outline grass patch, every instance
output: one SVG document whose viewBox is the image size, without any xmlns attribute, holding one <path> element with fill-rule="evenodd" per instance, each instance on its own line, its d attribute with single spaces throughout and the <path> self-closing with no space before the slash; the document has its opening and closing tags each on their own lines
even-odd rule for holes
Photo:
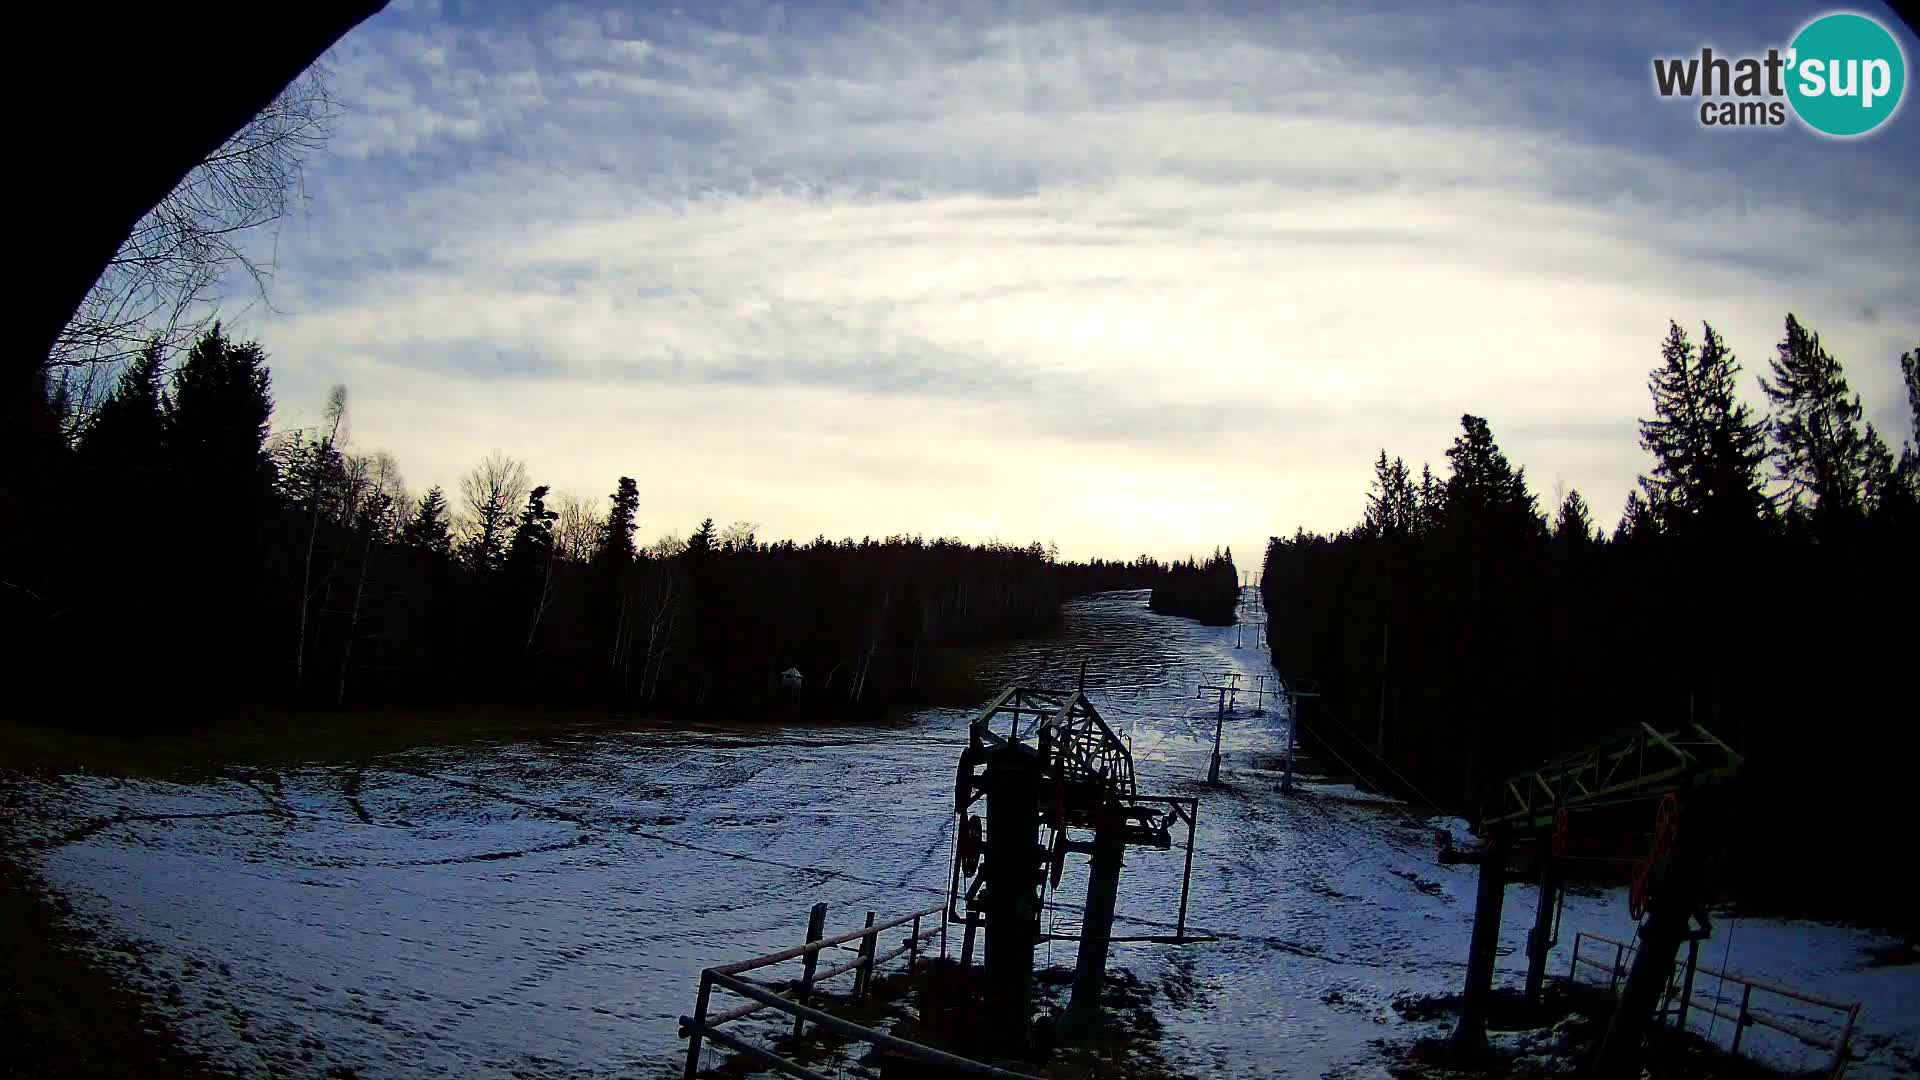
<svg viewBox="0 0 1920 1080">
<path fill-rule="evenodd" d="M 351 764 L 420 748 L 517 742 L 609 731 L 668 727 L 660 722 L 589 709 L 500 706 L 386 707 L 351 710 L 305 710 L 276 707 L 219 710 L 189 718 L 156 720 L 153 729 L 136 733 L 86 731 L 10 719 L 0 720 L 0 768 L 26 772 L 88 772 L 121 777 L 189 781 L 209 778 L 228 766 L 291 767 L 310 764 Z"/>
</svg>

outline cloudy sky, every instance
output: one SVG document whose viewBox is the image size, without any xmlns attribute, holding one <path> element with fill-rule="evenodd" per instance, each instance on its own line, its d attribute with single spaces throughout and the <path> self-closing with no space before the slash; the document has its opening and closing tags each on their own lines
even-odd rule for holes
<svg viewBox="0 0 1920 1080">
<path fill-rule="evenodd" d="M 1824 335 L 1882 428 L 1906 430 L 1895 357 L 1920 341 L 1920 119 L 1912 105 L 1870 138 L 1834 142 L 1802 129 L 1703 130 L 1694 105 L 1655 97 L 1651 57 L 1783 46 L 1819 6 L 1536 14 L 1531 5 L 1351 10 L 1352 6 L 994 4 L 459 8 L 395 1 L 325 58 L 345 111 L 330 149 L 308 169 L 305 209 L 277 235 L 273 311 L 257 305 L 238 321 L 272 353 L 281 427 L 313 421 L 331 383 L 350 386 L 355 445 L 392 451 L 416 492 L 502 447 L 559 491 L 604 496 L 622 473 L 639 479 L 644 534 L 684 533 L 702 517 L 760 522 L 762 537 L 904 533 L 1057 542 L 1068 556 L 1183 555 L 1230 543 L 1248 567 L 1268 535 L 1355 521 L 1377 450 L 1438 464 L 1463 411 L 1481 413 L 1544 498 L 1577 486 L 1610 524 L 1643 462 L 1634 433 L 1667 319 L 1712 322 L 1757 373 L 1791 310 Z"/>
</svg>

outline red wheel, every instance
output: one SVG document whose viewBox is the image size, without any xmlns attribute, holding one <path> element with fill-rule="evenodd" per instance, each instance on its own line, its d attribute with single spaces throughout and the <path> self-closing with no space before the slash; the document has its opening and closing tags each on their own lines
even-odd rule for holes
<svg viewBox="0 0 1920 1080">
<path fill-rule="evenodd" d="M 1676 795 L 1668 794 L 1661 799 L 1656 812 L 1654 835 L 1655 860 L 1662 861 L 1670 854 L 1677 837 L 1680 825 L 1681 808 Z"/>
<path fill-rule="evenodd" d="M 1637 922 L 1642 919 L 1645 913 L 1647 894 L 1651 868 L 1649 862 L 1643 861 L 1636 864 L 1629 893 L 1629 909 L 1631 917 Z"/>
</svg>

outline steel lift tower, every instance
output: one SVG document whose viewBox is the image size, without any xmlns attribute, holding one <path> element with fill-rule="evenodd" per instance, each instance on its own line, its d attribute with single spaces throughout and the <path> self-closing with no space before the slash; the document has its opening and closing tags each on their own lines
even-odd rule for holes
<svg viewBox="0 0 1920 1080">
<path fill-rule="evenodd" d="M 985 964 L 989 993 L 987 1023 L 1023 1045 L 1028 1041 L 1033 1005 L 1033 961 L 1045 891 L 1058 886 L 1069 851 L 1092 857 L 1081 933 L 1044 937 L 1079 941 L 1075 980 L 1061 1035 L 1070 1039 L 1085 1038 L 1100 1027 L 1099 998 L 1109 946 L 1115 940 L 1175 943 L 1211 939 L 1187 937 L 1185 925 L 1197 799 L 1138 794 L 1130 747 L 1109 727 L 1082 690 L 1059 692 L 1015 685 L 996 696 L 970 725 L 968 744 L 959 761 L 955 792 L 958 838 L 950 882 L 947 918 L 966 927 L 962 959 L 969 962 L 976 926 L 986 929 Z M 1128 846 L 1169 850 L 1179 825 L 1186 826 L 1186 862 L 1176 934 L 1171 937 L 1114 938 L 1112 928 L 1120 874 Z M 985 820 L 971 810 L 984 799 Z M 1040 826 L 1048 829 L 1048 842 L 1040 843 Z"/>
<path fill-rule="evenodd" d="M 1486 790 L 1474 828 L 1483 845 L 1474 852 L 1456 852 L 1442 833 L 1441 862 L 1478 864 L 1479 883 L 1460 1018 L 1450 1044 L 1462 1060 L 1484 1059 L 1488 1052 L 1486 1022 L 1505 885 L 1535 879 L 1540 887 L 1535 923 L 1527 938 L 1527 1003 L 1539 1003 L 1547 957 L 1556 939 L 1554 919 L 1577 814 L 1582 844 L 1596 835 L 1631 836 L 1638 827 L 1623 825 L 1622 815 L 1655 807 L 1653 851 L 1636 866 L 1630 903 L 1639 925 L 1640 947 L 1593 1067 L 1595 1076 L 1636 1076 L 1643 1040 L 1681 944 L 1707 937 L 1705 864 L 1712 850 L 1730 785 L 1738 776 L 1743 758 L 1699 725 L 1664 733 L 1641 723 L 1615 737 L 1502 780 Z"/>
</svg>

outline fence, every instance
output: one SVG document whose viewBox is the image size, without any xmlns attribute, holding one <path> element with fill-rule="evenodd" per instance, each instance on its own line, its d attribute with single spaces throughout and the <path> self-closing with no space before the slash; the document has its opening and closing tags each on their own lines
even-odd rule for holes
<svg viewBox="0 0 1920 1080">
<path fill-rule="evenodd" d="M 853 972 L 853 996 L 858 999 L 868 995 L 874 973 L 883 965 L 905 954 L 909 974 L 917 961 L 921 941 L 938 934 L 942 956 L 947 952 L 945 908 L 938 906 L 875 923 L 874 912 L 867 912 L 864 927 L 823 938 L 826 904 L 817 902 L 810 911 L 806 944 L 703 970 L 693 1016 L 680 1017 L 681 1035 L 688 1039 L 684 1080 L 695 1078 L 703 1041 L 709 1041 L 744 1055 L 765 1066 L 808 1080 L 829 1080 L 825 1076 L 760 1045 L 718 1029 L 722 1025 L 770 1008 L 794 1017 L 792 1036 L 799 1039 L 808 1023 L 953 1074 L 984 1077 L 994 1080 L 1032 1080 L 1036 1078 L 953 1055 L 836 1017 L 807 1003 L 817 983 Z M 798 959 L 803 965 L 801 976 L 791 984 L 792 997 L 783 996 L 778 986 L 741 977 L 743 973 Z M 816 970 L 821 950 L 859 940 L 857 959 L 823 971 Z M 708 1011 L 715 987 L 747 999 L 748 1003 L 716 1013 Z M 887 953 L 877 953 L 881 933 L 910 925 L 905 941 Z M 922 931 L 922 919 L 938 917 L 940 926 Z"/>
<path fill-rule="evenodd" d="M 1807 1046 L 1833 1052 L 1824 1074 L 1832 1080 L 1842 1076 L 1849 1061 L 1849 1046 L 1861 1007 L 1860 1002 L 1842 1003 L 1805 992 L 1703 965 L 1690 955 L 1689 960 L 1676 965 L 1662 1000 L 1660 1016 L 1673 1015 L 1675 1028 L 1684 1028 L 1689 1009 L 1697 1009 L 1734 1024 L 1730 1051 L 1739 1054 L 1746 1028 L 1757 1025 L 1782 1033 Z M 1609 992 L 1615 995 L 1628 972 L 1627 960 L 1636 950 L 1632 944 L 1582 931 L 1575 935 L 1567 982 L 1575 982 L 1582 965 L 1609 972 Z M 1751 1007 L 1755 991 L 1781 997 L 1840 1014 L 1838 1037 L 1797 1027 L 1776 1014 Z M 1722 990 L 1728 982 L 1741 988 L 1737 1011 L 1727 1012 L 1728 1003 L 1717 994 L 1710 998 L 1694 991 L 1696 971 L 1720 978 Z M 1604 946 L 1612 946 L 1612 960 L 1595 959 L 1595 950 L 1605 954 Z M 1600 946 L 1582 957 L 1582 942 Z"/>
</svg>

